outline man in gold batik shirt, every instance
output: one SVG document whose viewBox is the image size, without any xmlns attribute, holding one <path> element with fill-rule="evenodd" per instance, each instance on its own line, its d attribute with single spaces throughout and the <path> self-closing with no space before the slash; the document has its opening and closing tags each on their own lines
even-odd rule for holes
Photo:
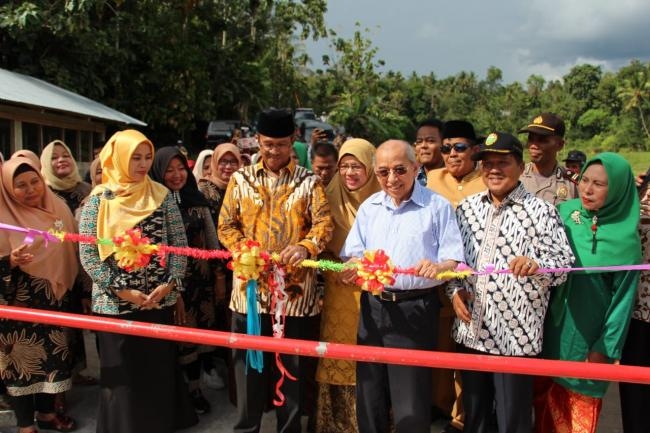
<svg viewBox="0 0 650 433">
<path fill-rule="evenodd" d="M 253 165 L 245 167 L 233 174 L 226 191 L 219 218 L 218 233 L 221 244 L 232 251 L 243 240 L 259 241 L 262 250 L 279 253 L 279 261 L 286 267 L 285 287 L 288 297 L 286 304 L 284 334 L 288 338 L 310 339 L 309 330 L 318 329 L 317 322 L 320 311 L 314 269 L 299 268 L 300 262 L 308 258 L 316 258 L 331 238 L 333 227 L 323 185 L 318 177 L 310 171 L 295 164 L 291 157 L 295 126 L 290 111 L 270 109 L 259 114 L 257 140 L 260 145 L 260 161 Z M 262 373 L 247 367 L 246 350 L 233 350 L 233 357 L 237 396 L 237 418 L 234 431 L 259 431 L 262 414 L 266 404 L 269 381 L 276 377 L 275 364 L 269 356 L 265 357 Z M 283 405 L 276 408 L 278 431 L 300 431 L 300 403 L 305 397 L 300 395 L 305 359 L 295 355 L 282 355 L 281 359 L 288 372 L 299 380 L 285 380 L 281 390 L 287 398 Z M 246 282 L 234 279 L 230 307 L 233 312 L 232 332 L 247 333 L 247 317 Z M 266 276 L 260 276 L 258 292 L 258 310 L 261 314 L 261 335 L 272 336 L 270 296 Z"/>
</svg>

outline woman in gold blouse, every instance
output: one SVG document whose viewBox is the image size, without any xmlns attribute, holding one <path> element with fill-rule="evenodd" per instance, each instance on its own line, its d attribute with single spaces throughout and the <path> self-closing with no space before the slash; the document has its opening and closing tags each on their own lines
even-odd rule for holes
<svg viewBox="0 0 650 433">
<path fill-rule="evenodd" d="M 376 148 L 369 142 L 362 139 L 350 139 L 344 143 L 339 152 L 338 171 L 326 189 L 326 193 L 334 226 L 333 237 L 323 254 L 328 259 L 339 259 L 339 254 L 356 216 L 358 208 L 365 199 L 381 189 L 373 171 L 373 159 Z M 316 420 L 316 433 L 348 433 L 358 431 L 356 419 L 355 400 L 355 362 L 346 360 L 320 359 L 316 379 L 319 384 Z M 321 341 L 356 344 L 357 324 L 359 316 L 359 307 L 360 287 L 341 282 L 346 275 L 332 272 L 325 272 L 325 292 L 321 317 Z"/>
</svg>

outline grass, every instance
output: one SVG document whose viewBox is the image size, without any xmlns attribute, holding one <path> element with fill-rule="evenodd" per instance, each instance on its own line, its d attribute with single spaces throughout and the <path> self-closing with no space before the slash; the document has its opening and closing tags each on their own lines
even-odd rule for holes
<svg viewBox="0 0 650 433">
<path fill-rule="evenodd" d="M 627 159 L 631 166 L 635 174 L 645 173 L 650 167 L 650 151 L 638 151 L 622 150 L 617 153 Z M 562 159 L 566 158 L 568 151 L 574 149 L 569 147 L 558 154 L 558 159 L 562 165 Z M 594 157 L 596 153 L 590 150 L 585 151 L 587 158 Z"/>
<path fill-rule="evenodd" d="M 650 168 L 650 152 L 646 151 L 644 152 L 620 151 L 619 154 L 627 159 L 630 163 L 635 174 L 644 173 Z"/>
</svg>

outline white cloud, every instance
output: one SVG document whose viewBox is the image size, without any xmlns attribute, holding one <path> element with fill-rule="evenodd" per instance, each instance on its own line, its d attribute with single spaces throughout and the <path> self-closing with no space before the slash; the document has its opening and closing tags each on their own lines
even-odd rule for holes
<svg viewBox="0 0 650 433">
<path fill-rule="evenodd" d="M 650 14 L 650 0 L 534 0 L 530 1 L 506 0 L 488 2 L 480 0 L 433 1 L 429 0 L 330 0 L 326 17 L 328 27 L 336 28 L 340 36 L 351 37 L 356 20 L 371 31 L 368 36 L 379 50 L 378 57 L 386 61 L 386 68 L 407 73 L 414 71 L 424 75 L 433 72 L 440 78 L 471 70 L 482 78 L 490 65 L 502 69 L 505 82 L 517 81 L 524 82 L 532 74 L 542 75 L 548 80 L 561 78 L 575 65 L 586 63 L 601 65 L 606 70 L 617 68 L 635 58 L 650 61 L 650 26 L 647 21 Z M 323 51 L 315 52 L 309 47 L 308 52 L 317 60 Z"/>
</svg>

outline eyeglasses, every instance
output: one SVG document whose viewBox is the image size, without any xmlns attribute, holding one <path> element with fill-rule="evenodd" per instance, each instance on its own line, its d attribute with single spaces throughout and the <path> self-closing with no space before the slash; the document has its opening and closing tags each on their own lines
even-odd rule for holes
<svg viewBox="0 0 650 433">
<path fill-rule="evenodd" d="M 375 171 L 375 173 L 378 177 L 382 178 L 386 178 L 392 173 L 396 176 L 401 176 L 405 175 L 408 171 L 408 168 L 404 166 L 398 166 L 396 167 L 391 169 L 385 168 L 379 169 Z"/>
<path fill-rule="evenodd" d="M 231 166 L 235 166 L 239 165 L 239 161 L 238 160 L 222 159 L 218 162 L 218 165 L 222 166 L 226 166 L 230 165 Z"/>
<path fill-rule="evenodd" d="M 428 144 L 435 144 L 438 142 L 437 141 L 436 137 L 430 136 L 426 136 L 428 137 L 417 137 L 414 143 L 416 145 L 423 144 L 421 143 L 426 142 Z"/>
<path fill-rule="evenodd" d="M 458 143 L 454 143 L 450 145 L 448 144 L 443 144 L 440 148 L 441 153 L 446 154 L 450 154 L 453 148 L 457 153 L 463 153 L 471 146 L 465 143 L 460 142 Z"/>
<path fill-rule="evenodd" d="M 339 170 L 342 174 L 344 172 L 353 173 L 359 173 L 364 170 L 364 167 L 360 165 L 348 165 L 344 164 L 339 166 Z"/>
</svg>

